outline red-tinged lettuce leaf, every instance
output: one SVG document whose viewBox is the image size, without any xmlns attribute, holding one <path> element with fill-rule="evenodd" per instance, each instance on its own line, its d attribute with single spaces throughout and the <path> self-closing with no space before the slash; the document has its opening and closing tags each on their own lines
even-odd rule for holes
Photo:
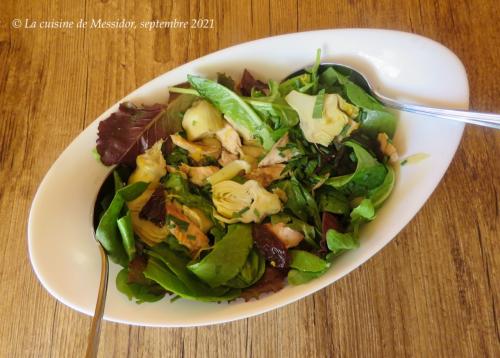
<svg viewBox="0 0 500 358">
<path fill-rule="evenodd" d="M 254 224 L 252 230 L 252 234 L 255 246 L 264 258 L 274 267 L 284 269 L 289 268 L 290 260 L 290 256 L 287 249 L 283 243 L 283 242 L 278 239 L 275 234 L 264 225 Z"/>
<path fill-rule="evenodd" d="M 341 233 L 345 231 L 344 225 L 342 223 L 340 219 L 341 216 L 324 211 L 322 217 L 322 236 L 320 242 L 320 248 L 318 252 L 319 256 L 323 256 L 330 252 L 328 248 L 326 238 L 328 230 L 333 229 Z"/>
<path fill-rule="evenodd" d="M 264 82 L 255 79 L 247 69 L 245 69 L 238 87 L 238 89 L 243 96 L 251 96 L 252 92 L 252 89 L 260 91 L 267 95 L 268 90 L 268 86 Z"/>
<path fill-rule="evenodd" d="M 128 269 L 128 282 L 133 283 L 146 284 L 150 282 L 146 279 L 143 273 L 147 265 L 147 260 L 146 256 L 138 255 L 133 260 L 129 262 Z"/>
<path fill-rule="evenodd" d="M 130 166 L 135 166 L 135 160 L 138 155 L 143 153 L 159 140 L 167 137 L 171 132 L 169 127 L 167 118 L 164 114 L 165 106 L 160 104 L 139 108 L 130 102 L 125 102 L 120 104 L 118 111 L 113 113 L 107 118 L 100 122 L 98 128 L 97 150 L 104 165 L 126 164 Z"/>
<path fill-rule="evenodd" d="M 284 287 L 284 280 L 287 274 L 286 271 L 280 270 L 276 268 L 267 265 L 264 273 L 260 280 L 250 287 L 242 291 L 241 297 L 248 301 L 253 298 L 258 299 L 261 294 L 272 292 L 276 292 L 280 290 Z"/>
<path fill-rule="evenodd" d="M 141 210 L 139 214 L 139 217 L 144 220 L 147 220 L 159 227 L 163 227 L 166 222 L 166 211 L 165 200 L 166 202 L 165 193 L 163 187 L 159 186 L 153 193 L 147 202 Z"/>
</svg>

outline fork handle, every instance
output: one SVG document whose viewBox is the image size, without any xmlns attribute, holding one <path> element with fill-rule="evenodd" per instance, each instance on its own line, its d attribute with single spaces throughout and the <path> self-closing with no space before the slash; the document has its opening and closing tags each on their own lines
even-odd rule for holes
<svg viewBox="0 0 500 358">
<path fill-rule="evenodd" d="M 375 96 L 385 105 L 392 108 L 403 111 L 408 112 L 436 117 L 444 119 L 453 120 L 478 125 L 498 129 L 500 129 L 500 115 L 498 114 L 478 112 L 474 112 L 462 110 L 455 110 L 435 108 L 412 104 L 404 103 L 400 102 L 376 93 Z"/>
<path fill-rule="evenodd" d="M 101 324 L 105 305 L 107 289 L 109 263 L 108 262 L 108 258 L 104 249 L 100 243 L 99 247 L 101 259 L 101 272 L 99 290 L 93 319 L 88 337 L 86 354 L 85 358 L 93 358 L 97 357 L 98 349 L 99 345 Z"/>
</svg>

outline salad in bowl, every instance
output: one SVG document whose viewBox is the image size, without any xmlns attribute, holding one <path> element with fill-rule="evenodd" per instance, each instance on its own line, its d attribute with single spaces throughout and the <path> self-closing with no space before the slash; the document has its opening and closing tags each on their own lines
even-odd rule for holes
<svg viewBox="0 0 500 358">
<path fill-rule="evenodd" d="M 96 237 L 114 262 L 123 267 L 116 277 L 117 289 L 138 303 L 157 301 L 166 296 L 209 302 L 258 299 L 261 294 L 279 291 L 285 284 L 300 285 L 323 275 L 343 252 L 359 246 L 359 229 L 365 223 L 375 219 L 377 210 L 390 195 L 396 179 L 392 166 L 399 158 L 391 141 L 396 129 L 396 117 L 351 80 L 349 73 L 341 73 L 331 66 L 319 66 L 319 52 L 315 65 L 303 72 L 281 82 L 258 80 L 246 69 L 238 83 L 221 73 L 214 79 L 188 75 L 187 82 L 169 89 L 170 97 L 167 105 L 140 106 L 129 102 L 121 103 L 119 110 L 100 122 L 95 154 L 104 165 L 116 166 L 99 193 L 95 211 Z"/>
</svg>

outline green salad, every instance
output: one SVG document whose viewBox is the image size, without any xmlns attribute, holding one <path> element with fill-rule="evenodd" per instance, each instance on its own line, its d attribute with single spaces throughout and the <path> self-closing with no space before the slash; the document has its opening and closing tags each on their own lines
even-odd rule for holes
<svg viewBox="0 0 500 358">
<path fill-rule="evenodd" d="M 96 156 L 104 165 L 115 166 L 113 172 L 101 189 L 95 211 L 96 237 L 114 262 L 123 267 L 116 278 L 117 289 L 138 303 L 156 301 L 166 296 L 202 301 L 221 301 L 258 298 L 261 294 L 280 290 L 285 284 L 300 285 L 325 274 L 338 256 L 359 246 L 359 231 L 363 224 L 375 219 L 377 210 L 389 196 L 394 186 L 395 174 L 391 164 L 397 160 L 397 152 L 391 141 L 397 126 L 395 116 L 350 79 L 350 75 L 319 64 L 319 51 L 316 64 L 303 72 L 282 82 L 257 80 L 246 68 L 238 82 L 221 72 L 214 80 L 188 74 L 186 83 L 171 88 L 168 104 L 140 105 L 129 102 L 121 103 L 118 110 L 99 123 Z"/>
</svg>

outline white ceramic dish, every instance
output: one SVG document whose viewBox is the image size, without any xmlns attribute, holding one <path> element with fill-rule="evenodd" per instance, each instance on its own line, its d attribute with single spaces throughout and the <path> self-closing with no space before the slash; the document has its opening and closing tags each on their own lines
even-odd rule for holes
<svg viewBox="0 0 500 358">
<path fill-rule="evenodd" d="M 411 34 L 393 31 L 362 29 L 339 29 L 291 34 L 249 42 L 219 51 L 184 65 L 160 76 L 136 90 L 120 101 L 131 100 L 137 103 L 165 102 L 168 97 L 167 87 L 184 81 L 189 73 L 211 76 L 220 70 L 237 78 L 245 67 L 249 69 L 259 78 L 278 80 L 295 70 L 312 63 L 316 49 L 322 48 L 322 61 L 346 63 L 363 70 L 384 93 L 413 102 L 459 109 L 468 109 L 468 84 L 464 67 L 456 56 L 446 48 L 432 40 Z M 249 317 L 286 305 L 312 293 L 334 282 L 362 264 L 389 242 L 414 216 L 432 193 L 448 167 L 462 136 L 463 124 L 409 114 L 399 113 L 400 121 L 395 141 L 402 157 L 423 152 L 430 154 L 430 158 L 418 164 L 402 167 L 393 194 L 380 211 L 376 220 L 364 227 L 360 248 L 349 252 L 340 257 L 327 274 L 305 285 L 287 287 L 281 291 L 258 300 L 226 304 L 192 302 L 181 299 L 171 304 L 167 297 L 159 302 L 139 305 L 131 302 L 116 290 L 114 281 L 119 267 L 111 263 L 109 287 L 104 319 L 136 325 L 171 327 L 207 325 Z M 95 145 L 98 122 L 117 109 L 118 102 L 99 117 L 73 141 L 52 166 L 40 185 L 31 208 L 28 229 L 29 251 L 34 271 L 45 288 L 61 302 L 85 314 L 93 314 L 99 278 L 100 260 L 97 245 L 93 238 L 92 215 L 95 196 L 103 179 L 110 170 L 96 162 L 90 152 Z"/>
</svg>

